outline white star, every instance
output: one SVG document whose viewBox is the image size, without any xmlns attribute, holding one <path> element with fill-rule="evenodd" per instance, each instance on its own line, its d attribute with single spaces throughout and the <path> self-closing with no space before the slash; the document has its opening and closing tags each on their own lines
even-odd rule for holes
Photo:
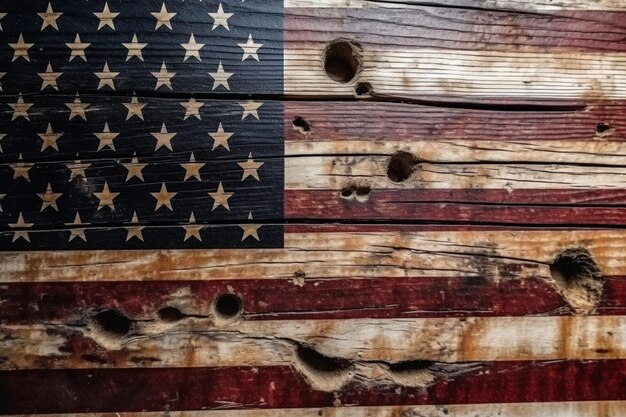
<svg viewBox="0 0 626 417">
<path fill-rule="evenodd" d="M 220 206 L 222 206 L 229 211 L 230 211 L 228 200 L 235 194 L 233 193 L 225 192 L 223 188 L 222 182 L 220 182 L 216 192 L 210 192 L 208 193 L 214 200 L 212 211 L 213 211 Z"/>
<path fill-rule="evenodd" d="M 144 179 L 142 171 L 148 164 L 140 164 L 135 153 L 132 158 L 130 163 L 123 164 L 123 167 L 128 171 L 126 179 L 126 182 L 130 181 L 131 179 L 135 177 L 144 182 Z"/>
<path fill-rule="evenodd" d="M 126 120 L 128 120 L 135 116 L 144 121 L 143 113 L 142 112 L 143 108 L 148 104 L 146 103 L 140 103 L 137 97 L 134 93 L 131 99 L 131 103 L 122 103 L 127 108 L 128 112 L 127 115 Z"/>
<path fill-rule="evenodd" d="M 85 229 L 80 227 L 76 228 L 69 228 L 70 234 L 68 241 L 69 243 L 76 238 L 79 238 L 86 242 Z M 87 225 L 90 223 L 82 223 L 79 213 L 77 211 L 74 221 L 71 223 L 65 223 L 66 226 L 76 226 Z"/>
<path fill-rule="evenodd" d="M 225 89 L 230 91 L 230 86 L 229 88 L 228 80 L 234 73 L 225 72 L 222 65 L 222 62 L 220 61 L 216 72 L 209 72 L 209 75 L 214 79 L 214 83 L 212 89 L 213 91 L 220 86 L 226 87 Z"/>
<path fill-rule="evenodd" d="M 237 44 L 243 49 L 243 53 L 242 62 L 249 57 L 259 61 L 258 53 L 258 49 L 264 45 L 255 43 L 253 39 L 251 34 L 249 34 L 249 37 L 246 43 L 241 43 Z"/>
<path fill-rule="evenodd" d="M 159 29 L 161 26 L 165 26 L 171 30 L 172 26 L 170 20 L 178 13 L 168 13 L 165 3 L 163 3 L 160 12 L 154 12 L 150 13 L 157 19 L 155 30 Z"/>
<path fill-rule="evenodd" d="M 191 213 L 188 225 L 182 226 L 185 230 L 185 234 L 184 241 L 186 241 L 192 237 L 196 239 L 201 242 L 202 241 L 201 232 L 203 225 L 194 224 L 197 222 L 192 211 Z"/>
<path fill-rule="evenodd" d="M 216 29 L 217 27 L 222 26 L 228 30 L 230 30 L 229 28 L 228 19 L 233 16 L 233 13 L 224 13 L 224 11 L 221 3 L 220 2 L 217 12 L 213 13 L 208 13 L 214 20 L 212 30 Z"/>
<path fill-rule="evenodd" d="M 0 201 L 4 199 L 6 196 L 6 194 L 0 194 Z M 3 212 L 3 209 L 1 205 L 0 206 L 0 212 Z"/>
<path fill-rule="evenodd" d="M 207 164 L 201 163 L 196 163 L 195 157 L 193 152 L 192 152 L 188 163 L 181 163 L 180 166 L 185 169 L 186 173 L 185 174 L 184 181 L 185 181 L 191 178 L 196 178 L 197 180 L 201 180 L 200 170 Z"/>
<path fill-rule="evenodd" d="M 108 182 L 105 182 L 102 192 L 97 193 L 93 193 L 99 200 L 98 211 L 105 207 L 109 207 L 113 211 L 115 211 L 114 200 L 120 193 L 111 192 L 108 185 Z"/>
<path fill-rule="evenodd" d="M 200 108 L 204 106 L 204 104 L 195 100 L 195 98 L 191 98 L 188 102 L 180 102 L 180 106 L 181 105 L 185 108 L 186 112 L 185 111 L 184 121 L 190 117 L 194 117 L 201 121 L 200 111 L 199 113 Z"/>
<path fill-rule="evenodd" d="M 48 87 L 52 87 L 53 89 L 58 90 L 57 79 L 63 74 L 60 72 L 54 72 L 50 63 L 48 63 L 46 71 L 42 73 L 38 73 L 38 76 L 43 80 L 41 88 L 41 91 Z"/>
<path fill-rule="evenodd" d="M 261 226 L 262 225 L 255 224 L 251 224 L 247 223 L 249 224 L 241 224 L 240 227 L 241 227 L 243 231 L 243 235 L 241 241 L 243 241 L 249 237 L 251 237 L 257 240 L 258 241 L 260 241 L 258 234 L 258 230 Z M 248 220 L 252 220 L 253 218 L 251 212 L 249 212 Z"/>
<path fill-rule="evenodd" d="M 157 141 L 155 145 L 155 152 L 162 147 L 166 147 L 171 151 L 173 151 L 171 141 L 176 134 L 177 133 L 168 133 L 165 123 L 163 123 L 160 133 L 150 133 Z"/>
<path fill-rule="evenodd" d="M 33 226 L 33 223 L 26 223 L 23 216 L 21 212 L 20 212 L 16 223 L 8 224 L 10 228 L 29 228 Z M 30 239 L 27 231 L 23 230 L 19 230 L 14 232 L 12 242 L 14 242 L 20 238 L 22 238 L 30 243 Z"/>
<path fill-rule="evenodd" d="M 244 101 L 246 102 L 241 102 L 237 103 L 243 108 L 242 120 L 246 119 L 248 116 L 252 116 L 258 120 L 259 119 L 258 110 L 264 103 L 262 102 L 248 101 Z"/>
<path fill-rule="evenodd" d="M 99 145 L 97 150 L 100 151 L 106 147 L 110 149 L 115 150 L 114 142 L 112 141 L 119 136 L 119 133 L 110 132 L 108 122 L 105 123 L 102 133 L 93 133 L 99 140 Z"/>
<path fill-rule="evenodd" d="M 134 212 L 130 223 L 136 226 L 132 226 L 126 227 L 127 233 L 126 242 L 127 242 L 134 237 L 138 239 L 143 242 L 144 240 L 142 233 L 142 230 L 145 228 L 137 225 L 139 224 L 138 218 L 136 212 Z"/>
<path fill-rule="evenodd" d="M 52 190 L 51 185 L 49 182 L 45 193 L 40 193 L 36 194 L 42 199 L 41 213 L 47 208 L 50 207 L 58 212 L 59 211 L 58 206 L 56 200 L 61 197 L 64 193 L 54 193 Z"/>
<path fill-rule="evenodd" d="M 2 79 L 6 74 L 5 72 L 0 72 L 0 79 Z M 4 91 L 3 90 L 2 87 L 2 83 L 0 83 L 0 92 Z"/>
<path fill-rule="evenodd" d="M 28 110 L 34 105 L 31 103 L 25 103 L 21 93 L 20 92 L 16 103 L 8 103 L 13 110 L 12 121 L 22 117 L 29 121 L 30 121 Z"/>
<path fill-rule="evenodd" d="M 51 3 L 48 3 L 47 9 L 45 13 L 36 13 L 43 21 L 41 29 L 43 31 L 47 27 L 52 27 L 58 31 L 57 19 L 62 15 L 62 13 L 54 12 L 52 8 Z"/>
<path fill-rule="evenodd" d="M 146 47 L 148 43 L 139 43 L 136 34 L 134 34 L 131 43 L 123 43 L 123 45 L 128 51 L 126 61 L 129 61 L 131 58 L 136 57 L 142 61 L 144 60 L 142 54 L 142 49 Z"/>
<path fill-rule="evenodd" d="M 105 3 L 103 11 L 99 13 L 97 12 L 94 13 L 98 18 L 100 20 L 99 24 L 98 29 L 99 30 L 106 26 L 110 27 L 111 29 L 115 30 L 113 19 L 121 13 L 111 12 L 107 1 Z"/>
<path fill-rule="evenodd" d="M 201 61 L 200 53 L 200 49 L 206 45 L 204 44 L 196 43 L 196 41 L 193 32 L 188 43 L 182 43 L 181 45 L 185 50 L 184 61 L 192 57 L 196 58 L 199 61 Z"/>
<path fill-rule="evenodd" d="M 218 147 L 221 146 L 230 151 L 228 140 L 234 133 L 226 132 L 224 131 L 222 123 L 220 121 L 218 128 L 216 132 L 209 132 L 209 134 L 214 140 L 213 146 L 212 150 L 214 150 Z"/>
<path fill-rule="evenodd" d="M 171 202 L 172 198 L 178 194 L 175 192 L 168 192 L 166 185 L 163 182 L 161 188 L 159 192 L 154 192 L 150 193 L 157 201 L 154 211 L 156 212 L 160 207 L 167 207 L 171 211 L 173 211 L 172 203 Z"/>
<path fill-rule="evenodd" d="M 108 62 L 105 61 L 104 67 L 102 72 L 98 72 L 94 73 L 99 79 L 99 83 L 97 89 L 99 90 L 106 86 L 110 87 L 113 90 L 115 90 L 114 79 L 116 77 L 121 73 L 117 72 L 113 72 L 109 70 Z"/>
<path fill-rule="evenodd" d="M 86 109 L 91 105 L 86 103 L 82 103 L 77 92 L 73 103 L 64 103 L 70 110 L 69 121 L 76 117 L 79 117 L 86 121 L 87 120 L 86 115 Z"/>
<path fill-rule="evenodd" d="M 264 163 L 262 162 L 255 162 L 252 157 L 252 153 L 249 153 L 248 161 L 244 162 L 239 162 L 238 165 L 244 170 L 241 182 L 244 181 L 247 177 L 251 176 L 257 180 L 260 180 L 258 170 Z"/>
<path fill-rule="evenodd" d="M 50 122 L 48 125 L 45 133 L 37 134 L 42 139 L 43 143 L 42 142 L 41 152 L 50 147 L 59 152 L 58 144 L 57 143 L 58 139 L 62 136 L 62 133 L 54 133 Z"/>
<path fill-rule="evenodd" d="M 0 21 L 8 14 L 6 13 L 0 13 Z M 2 28 L 1 22 L 0 25 L 0 30 L 4 30 Z"/>
<path fill-rule="evenodd" d="M 29 172 L 31 168 L 32 170 L 33 164 L 21 162 L 23 161 L 23 159 L 21 152 L 18 157 L 18 163 L 10 165 L 14 171 L 13 180 L 21 177 L 25 179 L 26 181 L 30 182 Z"/>
<path fill-rule="evenodd" d="M 3 138 L 4 139 L 5 136 L 6 138 L 6 134 L 4 134 L 0 133 L 0 140 L 1 142 Z M 0 147 L 0 153 L 4 152 L 3 151 L 1 144 Z"/>
<path fill-rule="evenodd" d="M 80 58 L 84 61 L 87 61 L 85 53 L 86 48 L 88 48 L 92 43 L 83 43 L 80 38 L 79 34 L 77 32 L 74 42 L 65 44 L 71 49 L 71 53 L 69 59 L 70 62 L 76 57 Z"/>
<path fill-rule="evenodd" d="M 27 43 L 25 42 L 22 34 L 20 32 L 17 43 L 9 43 L 9 46 L 14 50 L 14 54 L 12 60 L 12 62 L 17 60 L 18 58 L 22 58 L 29 62 L 30 62 L 30 58 L 28 52 L 28 51 L 35 43 Z"/>
<path fill-rule="evenodd" d="M 161 68 L 159 72 L 154 72 L 150 73 L 157 79 L 155 90 L 158 90 L 162 85 L 172 90 L 171 80 L 176 74 L 175 72 L 171 73 L 167 71 L 167 67 L 163 61 Z"/>
</svg>

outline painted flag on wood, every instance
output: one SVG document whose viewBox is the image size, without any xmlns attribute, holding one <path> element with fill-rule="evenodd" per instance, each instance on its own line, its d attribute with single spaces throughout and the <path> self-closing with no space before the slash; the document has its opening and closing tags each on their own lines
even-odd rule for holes
<svg viewBox="0 0 626 417">
<path fill-rule="evenodd" d="M 622 1 L 538 0 L 413 2 L 272 0 L 0 1 L 0 414 L 259 417 L 266 416 L 529 416 L 616 417 L 626 414 L 626 230 L 626 146 L 626 6 Z"/>
</svg>

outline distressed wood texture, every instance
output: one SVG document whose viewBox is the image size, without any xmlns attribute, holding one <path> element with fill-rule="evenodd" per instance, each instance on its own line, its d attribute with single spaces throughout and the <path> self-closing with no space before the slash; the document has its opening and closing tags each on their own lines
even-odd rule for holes
<svg viewBox="0 0 626 417">
<path fill-rule="evenodd" d="M 0 2 L 0 415 L 66 417 L 624 417 L 626 406 L 626 0 L 184 0 L 89 1 L 79 6 L 58 0 L 24 2 Z"/>
</svg>

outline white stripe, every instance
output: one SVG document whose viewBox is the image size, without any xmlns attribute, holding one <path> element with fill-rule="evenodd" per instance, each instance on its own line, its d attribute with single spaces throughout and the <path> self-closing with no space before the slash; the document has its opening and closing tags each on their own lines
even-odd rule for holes
<svg viewBox="0 0 626 417">
<path fill-rule="evenodd" d="M 334 82 L 326 74 L 324 68 L 324 49 L 326 45 L 321 43 L 286 44 L 285 55 L 285 93 L 291 95 L 319 95 L 321 90 L 327 95 L 353 96 L 356 82 L 365 81 L 371 83 L 374 92 L 379 95 L 421 97 L 435 96 L 476 98 L 573 99 L 626 99 L 626 53 L 576 52 L 523 52 L 475 51 L 409 48 L 402 50 L 395 48 L 382 48 L 369 45 L 364 47 L 363 56 L 364 67 L 353 82 L 345 84 Z"/>
<path fill-rule="evenodd" d="M 549 264 L 565 249 L 586 248 L 605 275 L 626 275 L 626 230 L 577 230 L 435 231 L 413 232 L 402 226 L 387 232 L 369 232 L 366 225 L 361 232 L 333 232 L 333 226 L 327 226 L 328 232 L 313 232 L 285 233 L 285 249 L 234 250 L 224 249 L 202 250 L 36 251 L 0 252 L 0 282 L 57 281 L 125 281 L 243 279 L 293 279 L 295 272 L 304 272 L 308 278 L 411 277 L 435 276 L 443 277 L 486 276 L 497 281 L 506 276 L 507 266 L 516 265 L 515 278 L 522 279 L 533 277 L 550 280 Z"/>
<path fill-rule="evenodd" d="M 0 365 L 2 369 L 59 368 L 127 367 L 298 366 L 300 362 L 296 352 L 298 345 L 306 345 L 329 357 L 347 359 L 360 367 L 355 373 L 370 375 L 372 366 L 376 367 L 374 374 L 388 371 L 382 361 L 391 363 L 419 360 L 453 363 L 464 362 L 626 359 L 626 316 L 550 316 L 389 319 L 285 320 L 242 321 L 218 327 L 211 316 L 204 319 L 192 318 L 173 323 L 138 320 L 135 324 L 134 335 L 119 337 L 100 331 L 94 323 L 85 328 L 56 326 L 55 334 L 49 335 L 51 325 L 5 325 L 0 345 L 6 361 Z M 59 348 L 65 344 L 65 336 L 81 332 L 106 350 L 119 351 L 114 362 L 102 365 L 77 357 Z M 135 358 L 143 357 L 152 358 L 147 363 Z"/>
<path fill-rule="evenodd" d="M 588 164 L 626 166 L 626 141 L 608 141 L 595 137 L 593 133 L 595 126 L 589 124 L 589 133 L 588 140 L 547 140 L 539 137 L 533 140 L 527 140 L 513 130 L 507 139 L 497 140 L 479 140 L 457 139 L 453 137 L 441 137 L 425 140 L 421 137 L 413 136 L 402 138 L 389 136 L 384 140 L 347 140 L 340 135 L 328 132 L 333 137 L 324 137 L 321 133 L 316 133 L 316 141 L 302 140 L 289 141 L 284 145 L 287 157 L 326 155 L 344 158 L 357 154 L 368 156 L 389 156 L 399 151 L 409 152 L 417 158 L 429 162 L 458 162 L 485 162 L 514 163 L 527 162 L 548 164 L 552 163 L 567 164 Z M 545 123 L 538 119 L 535 123 Z M 367 136 L 366 130 L 361 135 Z M 467 123 L 472 123 L 471 118 Z"/>
<path fill-rule="evenodd" d="M 556 189 L 626 189 L 626 142 L 594 140 L 590 134 L 590 141 L 547 140 L 529 141 L 479 141 L 466 140 L 454 141 L 452 137 L 435 140 L 394 141 L 392 137 L 385 141 L 353 141 L 340 140 L 311 142 L 307 141 L 286 142 L 285 175 L 285 189 L 323 189 L 338 190 L 355 185 L 368 186 L 373 189 Z M 415 172 L 404 182 L 392 182 L 387 175 L 387 169 L 391 155 L 400 151 L 407 152 L 425 162 L 415 166 Z M 585 166 L 581 164 L 608 165 L 604 167 Z"/>
</svg>

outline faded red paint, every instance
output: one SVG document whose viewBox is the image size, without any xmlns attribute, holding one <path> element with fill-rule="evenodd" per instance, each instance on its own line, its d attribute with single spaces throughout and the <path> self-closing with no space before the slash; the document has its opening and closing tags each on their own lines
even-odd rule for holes
<svg viewBox="0 0 626 417">
<path fill-rule="evenodd" d="M 372 189 L 366 201 L 360 201 L 355 198 L 345 199 L 338 190 L 285 190 L 285 217 L 295 219 L 335 219 L 358 220 L 365 219 L 395 221 L 400 220 L 469 223 L 557 225 L 561 224 L 600 225 L 626 225 L 626 190 L 561 190 L 557 189 L 529 190 L 473 189 L 437 189 Z"/>
<path fill-rule="evenodd" d="M 336 403 L 367 406 L 478 403 L 616 400 L 626 400 L 626 360 L 608 360 L 604 361 L 529 361 L 493 362 L 451 379 L 441 379 L 428 389 L 388 387 L 369 388 L 354 381 L 338 393 L 315 391 L 303 376 L 290 367 L 164 368 L 127 369 L 37 370 L 8 371 L 0 373 L 0 414 L 150 411 L 216 409 L 318 407 L 331 407 Z"/>
<path fill-rule="evenodd" d="M 5 284 L 0 291 L 0 298 L 7 300 L 0 304 L 0 321 L 6 324 L 29 324 L 54 321 L 79 322 L 99 311 L 106 309 L 118 310 L 132 319 L 158 319 L 157 310 L 167 306 L 179 306 L 172 294 L 183 289 L 190 294 L 193 308 L 182 309 L 184 314 L 195 315 L 206 314 L 213 299 L 232 288 L 243 300 L 246 320 L 277 320 L 370 318 L 417 317 L 518 316 L 542 314 L 549 315 L 571 314 L 570 307 L 547 281 L 536 279 L 517 280 L 515 269 L 508 270 L 502 266 L 500 282 L 481 277 L 445 278 L 438 277 L 322 280 L 304 277 L 304 285 L 300 286 L 289 280 L 188 281 L 27 283 Z M 604 295 L 597 310 L 600 315 L 623 314 L 626 309 L 626 279 L 622 277 L 608 277 L 605 282 Z"/>
</svg>

